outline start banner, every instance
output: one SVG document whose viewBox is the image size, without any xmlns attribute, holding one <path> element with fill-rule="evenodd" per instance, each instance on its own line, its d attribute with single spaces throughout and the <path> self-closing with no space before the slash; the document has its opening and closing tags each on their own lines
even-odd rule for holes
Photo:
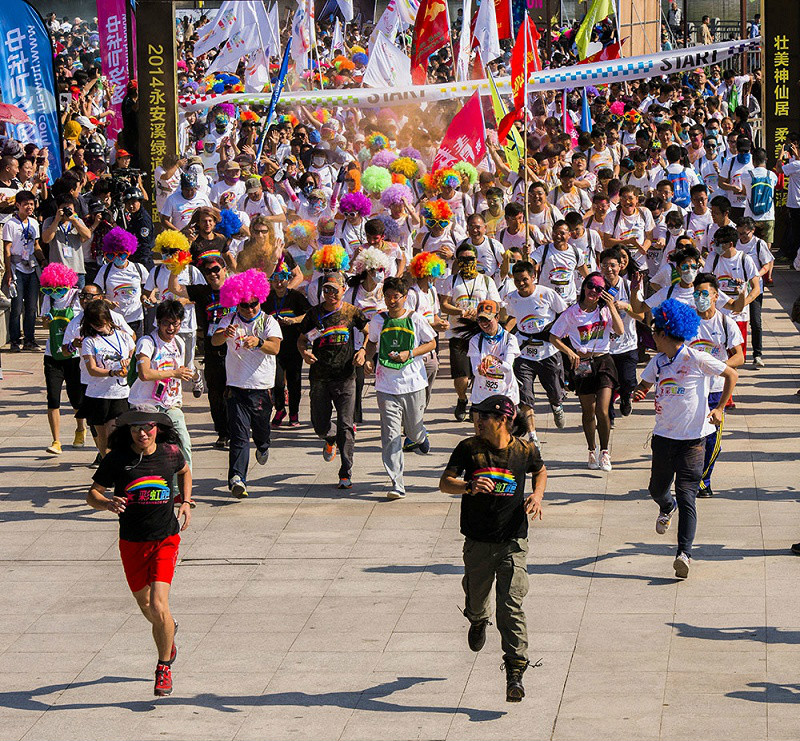
<svg viewBox="0 0 800 741">
<path fill-rule="evenodd" d="M 759 38 L 736 40 L 688 49 L 679 49 L 652 54 L 561 68 L 543 70 L 532 74 L 529 79 L 528 91 L 594 86 L 673 74 L 718 63 L 740 54 L 759 50 L 762 42 Z M 489 81 L 485 79 L 447 83 L 379 89 L 357 88 L 286 92 L 282 94 L 279 103 L 286 105 L 379 108 L 416 104 L 470 96 L 477 90 L 482 95 L 490 95 Z M 231 93 L 222 95 L 190 96 L 180 99 L 180 106 L 187 111 L 204 109 L 223 102 L 268 106 L 271 94 Z M 503 77 L 495 80 L 499 92 L 505 94 L 511 93 L 510 77 Z"/>
</svg>

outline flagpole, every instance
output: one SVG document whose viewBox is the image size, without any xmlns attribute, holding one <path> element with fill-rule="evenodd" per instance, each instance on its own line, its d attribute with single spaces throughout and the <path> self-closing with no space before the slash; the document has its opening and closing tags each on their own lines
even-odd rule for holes
<svg viewBox="0 0 800 741">
<path fill-rule="evenodd" d="M 528 14 L 526 8 L 523 20 L 523 24 L 525 28 L 524 36 L 523 77 L 524 104 L 523 109 L 524 113 L 523 118 L 523 140 L 524 192 L 525 228 L 524 257 L 526 261 L 529 260 L 529 191 L 527 153 L 528 136 L 527 125 L 528 89 L 528 35 L 527 28 Z"/>
</svg>

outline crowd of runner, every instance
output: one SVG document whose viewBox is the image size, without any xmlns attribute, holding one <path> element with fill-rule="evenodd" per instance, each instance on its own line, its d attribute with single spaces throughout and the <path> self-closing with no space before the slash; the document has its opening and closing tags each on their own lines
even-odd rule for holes
<svg viewBox="0 0 800 741">
<path fill-rule="evenodd" d="M 405 498 L 404 453 L 429 453 L 428 406 L 433 386 L 453 386 L 452 417 L 492 442 L 494 454 L 474 443 L 457 448 L 442 479 L 442 490 L 461 495 L 507 489 L 521 498 L 526 471 L 535 473 L 534 492 L 523 507 L 536 517 L 547 477 L 538 451 L 537 418 L 548 413 L 558 428 L 578 425 L 564 410 L 571 391 L 579 400 L 586 456 L 574 465 L 612 471 L 612 430 L 655 385 L 657 420 L 650 493 L 660 506 L 656 531 L 664 534 L 677 507 L 681 514 L 675 573 L 687 576 L 696 519 L 693 496 L 713 496 L 711 479 L 738 365 L 764 366 L 761 302 L 774 265 L 775 191 L 780 173 L 787 183 L 792 225 L 777 258 L 793 262 L 800 239 L 800 151 L 796 135 L 788 138 L 775 173 L 755 140 L 751 118 L 759 76 L 712 68 L 590 90 L 592 129 L 580 132 L 580 90 L 532 94 L 526 119 L 527 155 L 515 169 L 494 130 L 487 131 L 488 157 L 476 167 L 464 161 L 434 170 L 433 159 L 457 101 L 388 109 L 282 107 L 267 128 L 263 107 L 225 103 L 180 115 L 178 152 L 167 154 L 155 172 L 156 192 L 148 193 L 138 165 L 135 81 L 123 102 L 123 128 L 116 142 L 104 136 L 110 93 L 96 65 L 96 32 L 79 18 L 69 26 L 48 18 L 57 48 L 57 76 L 71 102 L 64 110 L 62 154 L 4 137 L 0 157 L 0 209 L 4 250 L 2 298 L 10 308 L 10 351 L 42 352 L 52 456 L 63 453 L 63 390 L 75 424 L 71 444 L 83 448 L 90 430 L 98 466 L 89 503 L 120 515 L 123 562 L 131 588 L 154 629 L 160 660 L 156 691 L 171 691 L 174 627 L 164 593 L 151 586 L 170 582 L 177 554 L 178 523 L 169 507 L 152 508 L 143 520 L 131 504 L 179 502 L 184 528 L 191 518 L 192 434 L 181 411 L 186 393 L 206 401 L 219 449 L 229 451 L 227 485 L 233 497 L 247 498 L 252 446 L 257 466 L 269 466 L 271 431 L 312 423 L 325 461 L 339 460 L 332 486 L 352 488 L 358 428 L 366 405 L 378 405 L 388 499 Z M 332 86 L 358 85 L 366 60 L 367 31 L 349 30 L 345 48 L 330 49 L 329 33 L 320 28 L 326 76 Z M 462 517 L 462 531 L 479 544 L 525 538 L 518 516 L 490 509 Z M 200 90 L 208 59 L 191 55 L 197 30 L 188 21 L 179 25 L 181 91 Z M 503 635 L 511 685 L 527 665 L 518 588 Z M 480 599 L 467 600 L 471 648 L 480 650 L 487 619 L 488 586 Z M 53 183 L 46 178 L 48 157 L 63 156 L 66 172 Z M 141 572 L 151 542 L 164 544 L 149 571 Z M 574 138 L 563 130 L 561 95 L 577 130 Z M 694 391 L 677 391 L 688 376 L 696 379 Z M 302 419 L 302 396 L 309 397 L 310 420 Z M 516 439 L 503 465 L 494 458 Z M 47 330 L 44 348 L 37 342 L 37 326 Z M 374 383 L 375 397 L 364 396 L 367 379 Z M 675 462 L 692 460 L 689 474 Z"/>
</svg>

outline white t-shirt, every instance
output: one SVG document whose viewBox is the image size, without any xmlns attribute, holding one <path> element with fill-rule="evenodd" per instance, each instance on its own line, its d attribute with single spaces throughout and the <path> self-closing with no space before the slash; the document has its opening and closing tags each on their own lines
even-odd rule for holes
<svg viewBox="0 0 800 741">
<path fill-rule="evenodd" d="M 232 193 L 234 197 L 232 203 L 237 204 L 245 194 L 246 187 L 244 182 L 240 179 L 231 185 L 229 185 L 223 180 L 214 183 L 211 187 L 209 197 L 213 204 L 220 204 L 220 199 L 228 193 Z"/>
<path fill-rule="evenodd" d="M 574 186 L 571 192 L 564 192 L 560 185 L 550 191 L 547 197 L 549 202 L 560 210 L 563 215 L 574 211 L 579 213 L 584 214 L 591 208 L 591 200 L 586 191 Z"/>
<path fill-rule="evenodd" d="M 735 300 L 741 291 L 748 291 L 748 282 L 758 276 L 758 270 L 753 259 L 749 255 L 736 251 L 733 257 L 728 258 L 715 254 L 708 257 L 705 269 L 717 276 L 720 293 L 725 295 L 730 300 Z M 744 322 L 749 320 L 750 312 L 748 304 L 740 314 L 730 314 L 734 320 Z"/>
<path fill-rule="evenodd" d="M 743 185 L 742 176 L 753 169 L 752 161 L 745 164 L 739 163 L 737 159 L 738 155 L 727 160 L 721 168 L 721 175 L 729 180 L 731 184 L 740 187 Z M 744 208 L 747 204 L 747 198 L 745 194 L 740 195 L 736 194 L 731 191 L 725 191 L 725 194 L 728 198 L 733 208 Z"/>
<path fill-rule="evenodd" d="M 97 336 L 84 338 L 81 348 L 82 363 L 88 368 L 88 358 L 93 357 L 96 365 L 100 368 L 110 370 L 121 370 L 121 360 L 130 358 L 134 349 L 134 343 L 132 338 L 126 331 L 114 329 L 109 336 Z M 126 377 L 110 376 L 96 377 L 87 373 L 87 383 L 86 396 L 91 398 L 114 399 L 123 399 L 128 398 L 129 390 Z"/>
<path fill-rule="evenodd" d="M 506 250 L 514 248 L 518 248 L 524 253 L 527 240 L 528 253 L 534 252 L 535 246 L 533 239 L 524 227 L 514 234 L 510 233 L 506 227 L 498 233 L 497 238 Z"/>
<path fill-rule="evenodd" d="M 470 340 L 468 352 L 474 376 L 470 399 L 471 403 L 475 404 L 495 394 L 499 394 L 509 397 L 515 404 L 519 404 L 519 386 L 513 371 L 513 363 L 520 353 L 519 345 L 515 336 L 502 329 L 494 339 L 488 339 L 480 332 Z M 479 374 L 477 369 L 482 359 L 490 355 L 495 359 L 487 375 Z"/>
<path fill-rule="evenodd" d="M 710 160 L 706 157 L 702 157 L 694 163 L 695 169 L 706 186 L 708 190 L 708 195 L 709 201 L 719 195 L 725 195 L 727 198 L 727 192 L 719 188 L 719 176 L 714 165 L 716 164 L 721 166 L 717 158 Z"/>
<path fill-rule="evenodd" d="M 582 253 L 584 257 L 584 263 L 590 272 L 598 270 L 598 258 L 603 249 L 602 239 L 597 231 L 593 229 L 585 228 L 583 236 L 578 238 L 569 238 L 568 243 L 578 248 Z M 579 280 L 578 275 L 575 280 Z"/>
<path fill-rule="evenodd" d="M 487 299 L 493 300 L 500 303 L 500 297 L 495 283 L 488 276 L 479 274 L 474 278 L 465 280 L 460 274 L 447 277 L 441 294 L 450 297 L 450 301 L 454 306 L 464 309 L 476 309 L 480 302 Z M 457 336 L 452 328 L 445 332 L 445 337 L 449 339 Z M 457 321 L 457 317 L 453 317 L 451 324 Z"/>
<path fill-rule="evenodd" d="M 771 251 L 763 240 L 754 235 L 749 242 L 743 243 L 740 241 L 736 244 L 735 249 L 751 257 L 759 271 L 766 265 L 774 261 L 774 257 Z"/>
<path fill-rule="evenodd" d="M 406 302 L 406 307 L 422 315 L 429 324 L 433 324 L 434 320 L 440 311 L 440 305 L 437 291 L 434 285 L 430 286 L 427 292 L 423 292 L 419 286 L 415 284 L 410 286 Z"/>
<path fill-rule="evenodd" d="M 642 373 L 642 380 L 655 387 L 655 400 L 656 420 L 653 434 L 676 440 L 692 440 L 704 438 L 716 430 L 708 420 L 709 409 L 707 400 L 712 377 L 722 374 L 727 365 L 709 354 L 683 345 L 671 362 L 665 354 L 659 353 L 652 358 Z"/>
<path fill-rule="evenodd" d="M 149 292 L 155 287 L 158 292 L 158 301 L 174 297 L 172 293 L 167 290 L 171 273 L 165 265 L 156 265 L 145 282 L 144 289 Z M 189 265 L 178 275 L 178 284 L 183 285 L 204 285 L 206 282 L 201 272 L 194 265 Z M 179 333 L 190 333 L 196 331 L 197 325 L 195 307 L 192 302 L 184 306 L 185 316 Z"/>
<path fill-rule="evenodd" d="M 773 191 L 777 185 L 777 175 L 763 167 L 756 167 L 751 170 L 744 172 L 741 177 L 741 182 L 745 189 L 745 196 L 746 200 L 745 209 L 745 216 L 750 216 L 756 221 L 764 221 L 775 220 L 774 196 L 770 202 L 770 208 L 762 214 L 756 215 L 751 208 L 751 199 L 753 178 L 768 178 Z"/>
<path fill-rule="evenodd" d="M 2 240 L 10 243 L 11 263 L 16 272 L 30 274 L 35 271 L 36 261 L 34 254 L 35 242 L 40 238 L 40 229 L 39 224 L 35 217 L 29 217 L 22 223 L 15 213 L 4 223 L 2 231 Z"/>
<path fill-rule="evenodd" d="M 227 385 L 244 389 L 269 389 L 274 386 L 276 365 L 276 356 L 264 353 L 259 347 L 249 348 L 242 346 L 242 339 L 246 336 L 255 336 L 261 339 L 283 338 L 280 326 L 273 316 L 261 310 L 251 321 L 244 320 L 236 310 L 222 318 L 217 329 L 224 329 L 233 323 L 237 330 L 236 336 L 226 339 L 227 349 L 226 364 Z"/>
<path fill-rule="evenodd" d="M 614 239 L 624 239 L 634 238 L 639 245 L 643 245 L 646 235 L 652 234 L 655 224 L 651 213 L 648 209 L 638 208 L 629 216 L 625 214 L 619 209 L 606 215 L 601 231 Z M 647 264 L 646 254 L 632 247 L 631 252 L 634 260 L 640 268 L 644 269 Z"/>
<path fill-rule="evenodd" d="M 419 391 L 427 386 L 427 377 L 423 356 L 417 356 L 409 363 L 401 368 L 397 369 L 385 366 L 377 362 L 375 368 L 375 390 L 383 393 L 399 395 Z M 431 327 L 428 321 L 419 313 L 415 311 L 407 310 L 403 316 L 410 316 L 413 326 L 415 348 L 436 338 L 436 333 Z M 369 336 L 380 348 L 380 337 L 384 324 L 384 312 L 378 312 L 371 318 L 369 326 Z"/>
<path fill-rule="evenodd" d="M 792 208 L 800 208 L 800 160 L 793 159 L 785 163 L 782 167 L 784 175 L 788 177 L 787 196 L 787 207 Z"/>
<path fill-rule="evenodd" d="M 735 321 L 729 316 L 717 310 L 710 319 L 701 319 L 697 335 L 688 345 L 698 352 L 705 352 L 721 362 L 726 363 L 728 356 L 728 350 L 734 350 L 743 343 L 741 332 Z M 720 376 L 714 376 L 711 382 L 710 393 L 720 392 L 724 385 L 724 379 Z"/>
<path fill-rule="evenodd" d="M 548 203 L 541 212 L 537 213 L 529 210 L 529 224 L 538 228 L 540 232 L 540 242 L 552 241 L 552 231 L 554 223 L 564 218 L 564 216 L 558 208 Z"/>
<path fill-rule="evenodd" d="M 198 192 L 192 199 L 186 199 L 179 190 L 167 197 L 161 212 L 178 230 L 182 230 L 189 222 L 194 212 L 201 207 L 210 207 L 211 203 L 208 197 Z"/>
<path fill-rule="evenodd" d="M 692 286 L 685 288 L 678 283 L 666 286 L 658 291 L 647 299 L 645 303 L 651 310 L 658 306 L 669 298 L 673 298 L 695 309 L 694 296 L 694 287 Z M 727 303 L 727 298 L 724 302 Z"/>
<path fill-rule="evenodd" d="M 159 381 L 143 381 L 137 377 L 130 390 L 129 403 L 134 406 L 145 404 L 156 404 L 166 409 L 182 406 L 182 396 L 181 381 L 175 377 Z M 152 369 L 158 371 L 173 370 L 181 367 L 184 362 L 184 344 L 182 339 L 177 336 L 167 343 L 156 334 L 141 337 L 137 343 L 135 353 L 138 371 L 138 355 L 144 355 L 150 359 Z"/>
<path fill-rule="evenodd" d="M 63 338 L 63 345 L 78 345 L 80 340 L 81 322 L 83 314 L 83 310 L 77 310 L 75 315 L 66 327 Z M 127 333 L 133 341 L 134 333 L 132 329 L 118 312 L 111 310 L 112 322 L 123 331 Z M 84 362 L 80 362 L 80 382 L 87 385 L 90 377 Z"/>
<path fill-rule="evenodd" d="M 590 312 L 584 311 L 576 302 L 558 317 L 550 333 L 559 338 L 569 337 L 572 347 L 576 352 L 601 354 L 610 352 L 612 331 L 613 333 L 611 311 L 606 307 L 598 307 Z"/>
<path fill-rule="evenodd" d="M 502 263 L 504 250 L 502 244 L 495 239 L 485 236 L 481 244 L 475 244 L 470 240 L 465 240 L 461 245 L 470 245 L 476 250 L 477 256 L 478 270 L 494 279 L 496 284 L 500 281 L 500 267 Z"/>
<path fill-rule="evenodd" d="M 120 268 L 108 263 L 99 270 L 94 282 L 101 286 L 109 300 L 115 302 L 119 311 L 129 323 L 143 319 L 142 289 L 148 279 L 149 273 L 145 267 L 129 260 L 124 268 Z"/>
<path fill-rule="evenodd" d="M 556 316 L 567 309 L 567 304 L 561 296 L 549 287 L 537 285 L 530 296 L 522 297 L 516 289 L 509 293 L 506 298 L 507 313 L 516 319 L 516 326 L 515 331 L 521 351 L 521 357 L 530 360 L 542 360 L 557 353 L 557 349 L 548 341 L 536 339 L 529 339 L 525 334 L 535 334 L 555 320 Z"/>
<path fill-rule="evenodd" d="M 617 335 L 612 328 L 610 353 L 616 355 L 631 351 L 636 349 L 638 344 L 636 328 L 636 321 L 625 309 L 619 309 L 619 313 L 624 327 L 624 331 L 622 335 Z M 620 276 L 616 286 L 617 291 L 616 300 L 628 303 L 630 303 L 631 291 L 631 286 L 628 278 Z M 640 302 L 643 298 L 641 286 L 637 294 Z"/>
<path fill-rule="evenodd" d="M 708 228 L 713 222 L 710 209 L 708 207 L 705 213 L 701 215 L 696 214 L 692 209 L 689 209 L 683 221 L 686 233 L 694 240 L 696 245 L 700 245 Z"/>
<path fill-rule="evenodd" d="M 166 171 L 160 165 L 155 168 L 155 199 L 157 208 L 160 213 L 166 213 L 164 208 L 167 200 L 172 194 L 178 191 L 181 173 L 177 168 L 170 178 L 163 179 L 162 177 Z"/>
<path fill-rule="evenodd" d="M 553 244 L 538 246 L 530 258 L 540 269 L 538 284 L 551 288 L 563 298 L 568 305 L 576 301 L 578 290 L 576 274 L 579 267 L 585 265 L 584 253 L 579 249 L 568 244 L 564 250 L 556 249 Z"/>
</svg>

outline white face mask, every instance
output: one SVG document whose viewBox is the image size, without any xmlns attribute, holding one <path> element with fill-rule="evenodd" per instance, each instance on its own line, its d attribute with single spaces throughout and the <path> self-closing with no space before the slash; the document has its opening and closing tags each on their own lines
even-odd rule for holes
<svg viewBox="0 0 800 741">
<path fill-rule="evenodd" d="M 674 237 L 676 237 L 680 236 L 683 232 L 683 228 L 681 227 L 669 227 L 668 230 L 670 234 Z"/>
<path fill-rule="evenodd" d="M 325 165 L 325 159 L 323 158 L 313 158 L 312 163 L 314 167 L 321 168 Z"/>
<path fill-rule="evenodd" d="M 693 268 L 685 270 L 681 270 L 681 278 L 685 283 L 692 284 L 698 273 L 699 272 L 697 268 Z"/>
</svg>

